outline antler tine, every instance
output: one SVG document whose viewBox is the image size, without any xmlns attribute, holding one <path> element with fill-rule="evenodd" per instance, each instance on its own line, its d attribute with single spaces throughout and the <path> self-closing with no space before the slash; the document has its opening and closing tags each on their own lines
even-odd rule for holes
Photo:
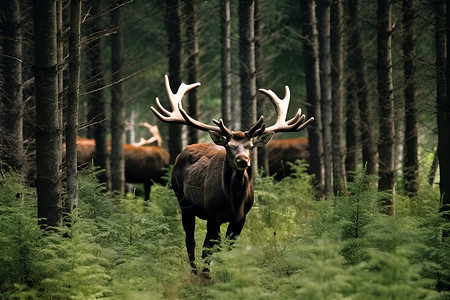
<svg viewBox="0 0 450 300">
<path fill-rule="evenodd" d="M 290 90 L 288 86 L 285 86 L 285 95 L 284 99 L 281 99 L 271 90 L 260 89 L 258 90 L 268 96 L 275 108 L 277 113 L 277 118 L 275 124 L 265 129 L 264 132 L 280 132 L 299 131 L 303 129 L 311 123 L 315 118 L 311 118 L 303 124 L 305 117 L 300 108 L 294 116 L 294 117 L 287 121 L 286 120 L 290 99 Z"/>
<path fill-rule="evenodd" d="M 227 137 L 231 135 L 232 133 L 232 131 L 227 128 L 224 123 L 222 119 L 217 120 L 213 119 L 213 121 L 220 129 L 222 134 L 223 134 Z"/>
<path fill-rule="evenodd" d="M 218 127 L 206 124 L 205 124 L 194 119 L 190 116 L 186 112 L 182 107 L 180 102 L 178 108 L 185 122 L 183 123 L 185 124 L 200 130 L 205 131 L 214 131 L 220 133 L 222 133 L 221 129 Z"/>
<path fill-rule="evenodd" d="M 250 137 L 257 136 L 261 135 L 264 131 L 265 130 L 264 117 L 261 115 L 257 122 L 247 131 L 247 133 Z"/>
<path fill-rule="evenodd" d="M 186 120 L 185 120 L 180 112 L 179 107 L 181 107 L 181 102 L 185 93 L 192 89 L 193 89 L 201 85 L 200 83 L 195 83 L 187 85 L 183 83 L 180 85 L 176 94 L 174 94 L 170 86 L 169 78 L 166 74 L 164 78 L 165 80 L 165 86 L 172 110 L 172 112 L 165 109 L 161 104 L 159 98 L 156 98 L 156 104 L 160 111 L 152 106 L 150 108 L 155 115 L 163 122 L 169 122 L 182 124 L 186 124 Z"/>
</svg>

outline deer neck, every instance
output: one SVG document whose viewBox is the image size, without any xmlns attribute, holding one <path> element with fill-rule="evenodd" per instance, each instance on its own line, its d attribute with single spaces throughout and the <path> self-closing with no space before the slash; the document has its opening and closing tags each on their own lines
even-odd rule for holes
<svg viewBox="0 0 450 300">
<path fill-rule="evenodd" d="M 251 202 L 253 199 L 253 180 L 251 168 L 247 168 L 246 170 L 237 170 L 232 168 L 226 158 L 224 164 L 223 184 L 227 193 L 227 197 L 231 203 L 232 208 L 234 216 L 236 221 L 242 220 L 245 215 L 244 211 L 245 203 L 250 200 Z"/>
</svg>

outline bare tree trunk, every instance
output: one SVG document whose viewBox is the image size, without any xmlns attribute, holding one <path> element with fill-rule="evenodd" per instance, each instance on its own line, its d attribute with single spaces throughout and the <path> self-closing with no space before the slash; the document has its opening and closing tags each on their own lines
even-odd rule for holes
<svg viewBox="0 0 450 300">
<path fill-rule="evenodd" d="M 88 45 L 87 57 L 89 72 L 89 79 L 88 88 L 89 96 L 88 103 L 89 107 L 88 116 L 88 120 L 94 124 L 88 128 L 88 137 L 95 139 L 96 146 L 95 151 L 95 164 L 104 170 L 99 176 L 100 182 L 108 183 L 109 154 L 106 136 L 107 136 L 106 107 L 106 101 L 103 90 L 104 84 L 103 70 L 104 66 L 103 59 L 103 47 L 101 38 L 96 36 L 102 29 L 102 17 L 97 15 L 100 13 L 100 0 L 93 0 L 92 7 L 89 11 L 91 15 L 95 17 L 88 26 L 89 35 L 92 40 Z"/>
<path fill-rule="evenodd" d="M 373 118 L 372 105 L 368 97 L 368 93 L 369 85 L 368 81 L 366 57 L 364 50 L 364 45 L 363 34 L 360 21 L 361 17 L 361 9 L 360 0 L 350 0 L 348 4 L 349 16 L 348 21 L 349 33 L 348 56 L 349 66 L 354 82 L 355 95 L 358 106 L 355 113 L 359 113 L 359 119 L 357 118 L 360 130 L 362 149 L 362 157 L 363 163 L 366 167 L 367 174 L 377 174 L 377 153 L 375 135 L 375 129 L 373 125 Z M 359 143 L 357 143 L 357 149 L 360 148 Z"/>
<path fill-rule="evenodd" d="M 4 82 L 4 91 L 1 98 L 0 139 L 0 161 L 4 161 L 9 166 L 16 170 L 21 176 L 25 176 L 26 172 L 26 168 L 23 143 L 23 103 L 22 80 L 22 68 L 21 64 L 22 54 L 22 42 L 20 6 L 19 0 L 12 0 L 10 1 L 2 1 L 0 8 L 3 12 L 4 21 L 1 24 L 1 32 L 3 37 L 2 62 L 1 68 Z"/>
<path fill-rule="evenodd" d="M 333 192 L 333 168 L 332 145 L 332 136 L 331 132 L 332 114 L 331 91 L 331 68 L 330 33 L 330 4 L 328 0 L 318 0 L 318 21 L 319 43 L 319 60 L 320 74 L 321 104 L 322 128 L 324 152 L 325 188 L 325 195 L 327 196 Z"/>
<path fill-rule="evenodd" d="M 254 9 L 255 5 L 254 0 L 239 0 L 239 51 L 241 91 L 241 130 L 246 130 L 256 123 L 256 111 L 257 107 L 256 98 L 256 81 L 255 58 L 254 31 Z M 253 171 L 257 171 L 257 153 L 254 150 L 252 159 Z"/>
<path fill-rule="evenodd" d="M 382 200 L 385 212 L 390 215 L 395 215 L 394 204 L 395 181 L 394 162 L 394 102 L 392 72 L 392 61 L 391 44 L 392 34 L 391 11 L 391 0 L 379 0 L 377 14 L 378 44 L 378 81 L 379 103 L 379 141 L 378 145 L 379 159 L 379 191 L 392 190 L 392 196 Z"/>
<path fill-rule="evenodd" d="M 264 67 L 264 60 L 262 44 L 264 34 L 263 33 L 263 16 L 262 5 L 261 1 L 255 1 L 255 20 L 254 28 L 255 32 L 255 60 L 256 82 L 256 87 L 260 88 L 264 86 L 264 76 L 265 72 Z M 268 156 L 267 145 L 258 148 L 258 164 L 259 168 L 263 170 L 263 175 L 267 176 L 271 174 L 269 174 L 269 161 Z M 256 97 L 257 105 L 257 117 L 265 114 L 264 105 L 266 100 L 263 94 L 257 93 Z"/>
<path fill-rule="evenodd" d="M 188 77 L 188 82 L 193 83 L 198 82 L 199 50 L 198 39 L 197 5 L 196 0 L 186 0 L 184 6 L 186 14 L 186 50 L 188 57 L 187 67 Z M 188 114 L 194 118 L 198 118 L 198 89 L 192 89 L 188 95 Z M 198 143 L 198 130 L 189 126 L 188 129 L 188 144 Z"/>
<path fill-rule="evenodd" d="M 221 0 L 220 2 L 221 8 L 220 10 L 221 16 L 221 80 L 222 115 L 223 121 L 226 126 L 231 126 L 231 28 L 230 5 L 230 0 Z"/>
<path fill-rule="evenodd" d="M 111 57 L 112 79 L 113 83 L 112 90 L 111 113 L 111 153 L 110 166 L 111 190 L 119 192 L 120 195 L 123 195 L 125 191 L 125 166 L 123 145 L 125 141 L 124 126 L 125 114 L 123 96 L 123 89 L 121 81 L 122 77 L 124 43 L 123 38 L 123 32 L 122 7 L 116 7 L 111 13 L 111 22 L 113 26 L 120 28 L 116 33 L 111 36 Z"/>
<path fill-rule="evenodd" d="M 331 53 L 332 66 L 331 70 L 332 90 L 332 121 L 331 125 L 332 133 L 332 147 L 333 169 L 333 191 L 335 195 L 342 191 L 345 186 L 346 177 L 345 174 L 343 136 L 343 97 L 344 99 L 343 90 L 344 57 L 343 36 L 343 0 L 338 0 L 331 3 L 331 14 L 330 18 L 331 22 L 331 36 L 330 45 L 333 50 Z"/>
<path fill-rule="evenodd" d="M 78 103 L 79 95 L 80 73 L 81 56 L 80 55 L 80 38 L 81 16 L 81 0 L 71 0 L 70 19 L 69 55 L 69 79 L 67 109 L 66 142 L 66 159 L 67 181 L 68 198 L 67 201 L 67 208 L 71 209 L 78 206 L 78 194 L 77 161 L 77 141 L 78 119 Z"/>
<path fill-rule="evenodd" d="M 58 87 L 57 54 L 56 0 L 33 0 L 33 7 L 34 30 L 35 42 L 35 80 L 36 112 L 36 145 L 37 179 L 38 217 L 41 225 L 57 226 L 61 225 L 62 218 L 61 199 L 61 174 L 60 169 L 61 155 L 61 133 L 58 104 Z"/>
<path fill-rule="evenodd" d="M 415 76 L 416 62 L 415 27 L 414 22 L 415 12 L 413 0 L 403 0 L 403 15 L 404 37 L 403 45 L 404 59 L 405 89 L 404 91 L 405 95 L 405 140 L 404 163 L 404 172 L 405 190 L 411 195 L 416 195 L 419 188 L 419 183 L 418 179 L 419 173 L 418 148 L 418 113 L 416 101 L 416 80 Z"/>
<path fill-rule="evenodd" d="M 178 0 L 166 0 L 166 27 L 168 38 L 168 56 L 169 72 L 170 84 L 173 91 L 176 92 L 181 83 L 181 48 L 180 27 L 180 23 L 178 9 Z M 170 124 L 169 129 L 169 145 L 170 161 L 172 165 L 182 149 L 181 132 L 181 125 Z"/>
<path fill-rule="evenodd" d="M 315 120 L 312 124 L 307 127 L 308 131 L 310 155 L 309 163 L 311 172 L 315 175 L 315 184 L 321 191 L 324 184 L 323 159 L 323 147 L 321 118 L 320 99 L 320 83 L 319 72 L 318 49 L 318 40 L 316 24 L 316 17 L 315 10 L 316 6 L 314 0 L 301 1 L 301 10 L 303 13 L 303 36 L 304 34 L 303 46 L 305 70 L 305 74 L 307 101 L 307 112 L 308 116 L 314 116 Z"/>
</svg>

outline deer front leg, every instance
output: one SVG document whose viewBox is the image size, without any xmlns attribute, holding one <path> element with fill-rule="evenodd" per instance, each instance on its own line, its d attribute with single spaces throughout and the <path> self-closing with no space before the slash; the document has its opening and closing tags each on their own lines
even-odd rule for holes
<svg viewBox="0 0 450 300">
<path fill-rule="evenodd" d="M 226 233 L 226 238 L 230 239 L 231 246 L 234 242 L 239 236 L 244 226 L 245 222 L 245 215 L 240 221 L 236 222 L 230 222 Z"/>
<path fill-rule="evenodd" d="M 207 260 L 206 261 L 207 265 L 209 265 L 210 261 L 208 258 L 212 253 L 214 246 L 220 243 L 220 225 L 219 225 L 214 221 L 208 220 L 207 223 L 207 232 L 204 243 L 203 247 L 202 258 Z M 205 267 L 203 271 L 203 272 L 207 272 L 209 271 L 209 267 Z"/>
<path fill-rule="evenodd" d="M 193 215 L 189 210 L 181 210 L 182 216 L 182 222 L 186 237 L 185 240 L 188 256 L 190 264 L 195 275 L 197 271 L 195 263 L 195 245 L 196 245 L 194 236 L 195 228 L 195 215 Z"/>
</svg>

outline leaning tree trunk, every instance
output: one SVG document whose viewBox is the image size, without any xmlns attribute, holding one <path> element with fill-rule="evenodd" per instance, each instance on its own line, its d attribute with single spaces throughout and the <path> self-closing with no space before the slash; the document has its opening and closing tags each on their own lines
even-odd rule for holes
<svg viewBox="0 0 450 300">
<path fill-rule="evenodd" d="M 332 129 L 332 147 L 333 169 L 333 191 L 335 195 L 342 191 L 345 186 L 346 177 L 345 176 L 344 154 L 343 137 L 343 91 L 343 78 L 344 66 L 343 59 L 344 55 L 343 38 L 343 0 L 338 0 L 331 3 L 331 13 L 330 17 L 331 23 L 331 36 L 330 45 L 333 50 L 331 53 L 332 66 L 331 70 L 332 90 L 332 121 L 331 125 Z"/>
<path fill-rule="evenodd" d="M 306 91 L 307 103 L 307 114 L 314 117 L 315 121 L 308 127 L 308 138 L 310 156 L 309 161 L 311 171 L 315 176 L 315 184 L 321 192 L 324 183 L 323 162 L 323 141 L 321 133 L 322 129 L 321 121 L 320 96 L 320 83 L 319 72 L 318 49 L 318 40 L 316 24 L 315 4 L 314 0 L 301 1 L 301 10 L 303 13 L 303 45 L 305 72 Z"/>
<path fill-rule="evenodd" d="M 56 17 L 56 0 L 33 0 L 33 7 L 34 30 L 35 42 L 35 87 L 36 109 L 36 139 L 37 183 L 38 216 L 40 224 L 52 226 L 59 226 L 62 220 L 61 199 L 61 178 L 60 165 L 62 152 L 61 145 L 61 131 L 59 119 L 58 100 L 58 79 L 57 56 Z"/>
<path fill-rule="evenodd" d="M 125 132 L 124 128 L 125 124 L 125 113 L 123 97 L 122 77 L 123 59 L 123 51 L 124 47 L 123 32 L 122 7 L 115 7 L 111 14 L 111 21 L 112 25 L 120 29 L 111 37 L 111 58 L 112 78 L 113 84 L 112 88 L 111 115 L 111 151 L 110 166 L 111 190 L 119 192 L 120 195 L 123 195 L 125 191 L 125 166 L 123 145 L 125 140 Z"/>
<path fill-rule="evenodd" d="M 180 26 L 180 21 L 178 11 L 178 7 L 179 5 L 178 0 L 166 0 L 166 29 L 168 37 L 168 56 L 169 72 L 170 84 L 172 91 L 176 92 L 176 89 L 181 85 L 181 49 Z M 170 161 L 172 165 L 182 149 L 182 145 L 181 136 L 182 130 L 180 125 L 171 124 L 169 127 L 169 145 Z"/>
<path fill-rule="evenodd" d="M 66 159 L 67 181 L 67 190 L 68 196 L 66 208 L 71 209 L 78 206 L 77 152 L 77 141 L 78 119 L 78 109 L 79 93 L 81 56 L 80 55 L 80 37 L 81 15 L 81 0 L 71 0 L 70 19 L 69 55 L 69 77 L 68 90 L 67 113 L 66 138 Z"/>
<path fill-rule="evenodd" d="M 256 111 L 257 107 L 256 98 L 256 82 L 255 59 L 254 30 L 254 10 L 255 4 L 254 0 L 241 0 L 239 3 L 239 59 L 240 71 L 241 93 L 241 129 L 246 130 L 256 123 Z M 254 152 L 252 159 L 253 172 L 257 170 L 257 153 Z"/>
<path fill-rule="evenodd" d="M 12 0 L 8 1 L 2 1 L 0 7 L 3 12 L 3 19 L 1 25 L 1 33 L 3 37 L 2 62 L 1 68 L 4 80 L 3 85 L 4 89 L 1 97 L 0 132 L 0 161 L 11 167 L 23 176 L 26 175 L 24 159 L 23 134 L 23 115 L 22 111 L 23 107 L 22 78 L 21 62 L 22 56 L 22 43 L 20 5 L 19 0 Z"/>
<path fill-rule="evenodd" d="M 324 158 L 325 182 L 325 195 L 327 196 L 333 192 L 333 177 L 332 136 L 331 131 L 332 115 L 331 92 L 331 66 L 330 33 L 330 4 L 328 0 L 318 0 L 318 21 L 319 43 L 319 62 L 320 70 L 321 110 L 323 133 Z"/>
<path fill-rule="evenodd" d="M 416 195 L 419 188 L 419 183 L 418 178 L 419 174 L 418 147 L 418 113 L 416 101 L 416 80 L 415 75 L 416 63 L 415 28 L 414 22 L 415 12 L 413 0 L 403 0 L 403 22 L 404 30 L 403 51 L 404 55 L 405 95 L 405 132 L 404 136 L 405 140 L 404 161 L 403 171 L 404 175 L 405 189 L 410 195 Z"/>
<path fill-rule="evenodd" d="M 394 204 L 395 181 L 394 162 L 394 97 L 393 93 L 391 41 L 392 37 L 391 8 L 391 0 L 379 0 L 377 14 L 378 46 L 378 66 L 377 70 L 378 76 L 379 108 L 379 141 L 378 145 L 379 159 L 379 184 L 378 189 L 381 191 L 392 190 L 392 195 L 382 200 L 383 208 L 388 215 L 395 215 Z"/>
<path fill-rule="evenodd" d="M 230 0 L 220 0 L 221 28 L 221 87 L 222 109 L 222 117 L 225 125 L 229 127 L 231 124 L 231 28 L 230 5 Z"/>
<path fill-rule="evenodd" d="M 199 55 L 198 34 L 197 5 L 196 0 L 186 0 L 184 6 L 186 14 L 186 51 L 188 58 L 187 64 L 188 80 L 189 83 L 194 83 L 198 82 Z M 198 119 L 198 96 L 197 89 L 192 89 L 188 95 L 188 112 L 191 117 Z M 188 127 L 188 144 L 193 144 L 198 143 L 198 130 L 192 127 Z"/>
</svg>

